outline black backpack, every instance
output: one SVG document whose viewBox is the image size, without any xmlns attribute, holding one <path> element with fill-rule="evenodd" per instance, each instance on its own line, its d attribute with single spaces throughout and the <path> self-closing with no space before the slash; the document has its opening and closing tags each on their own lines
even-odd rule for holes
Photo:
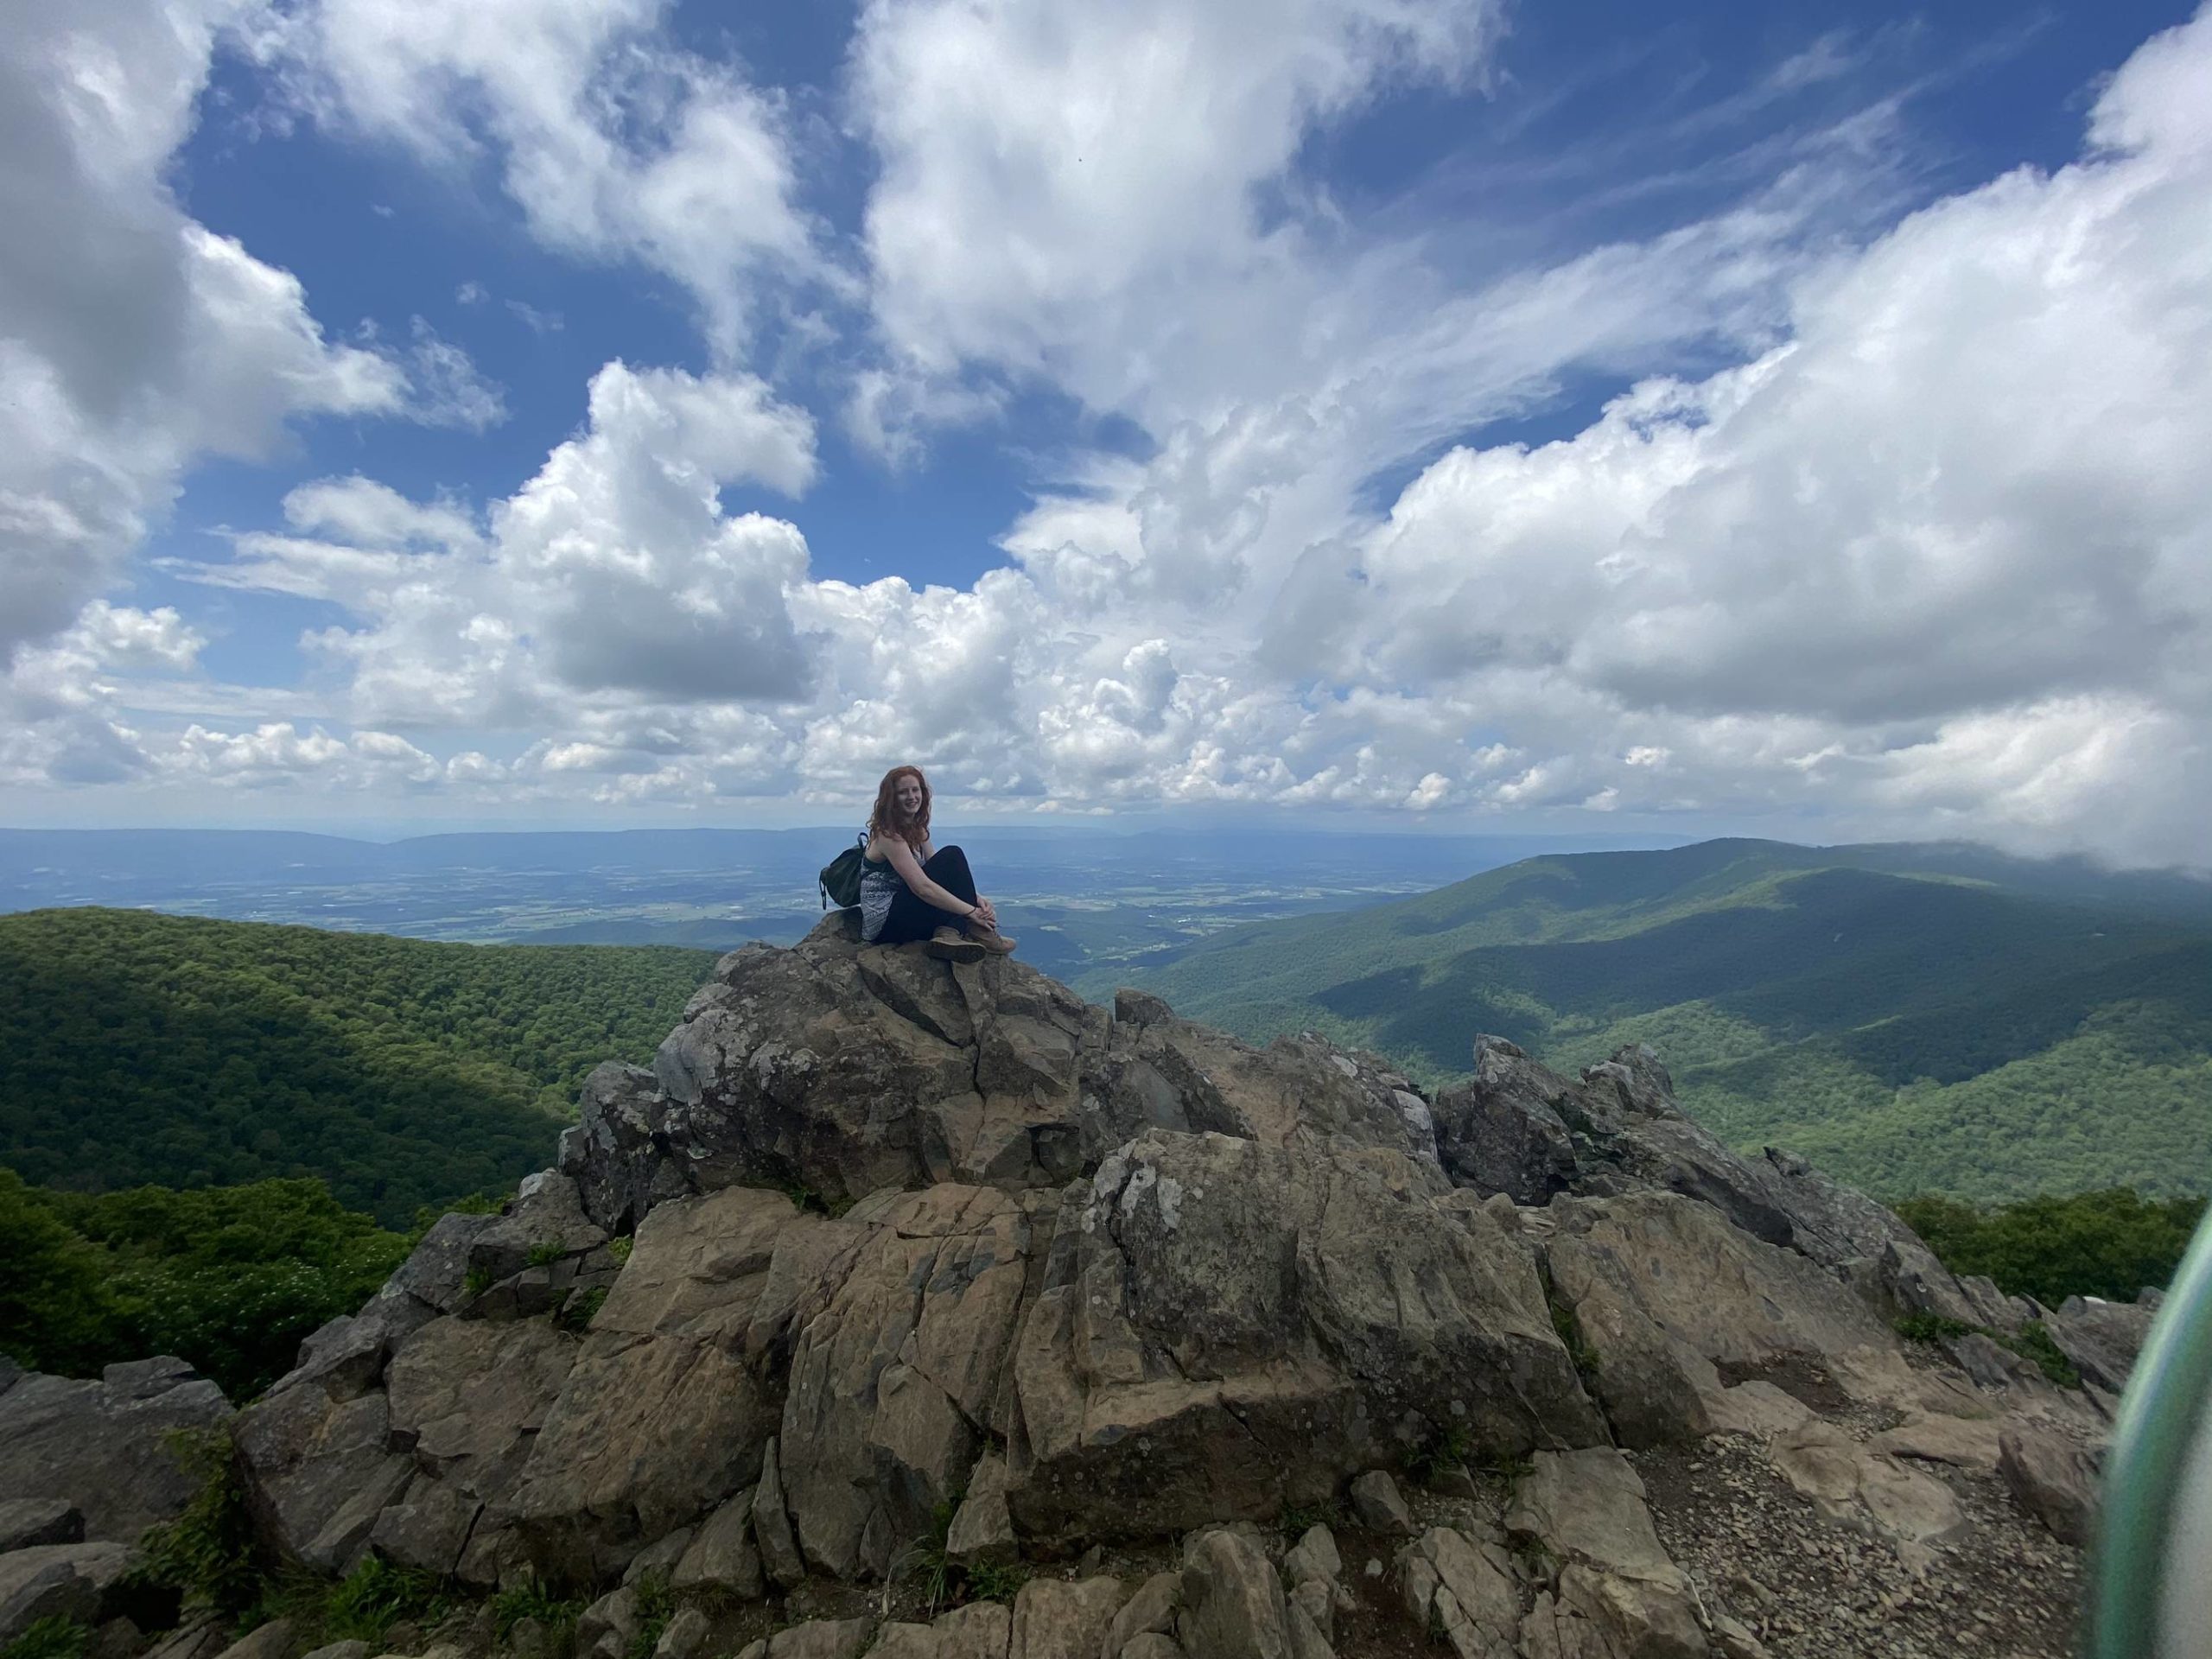
<svg viewBox="0 0 2212 1659">
<path fill-rule="evenodd" d="M 853 907 L 860 903 L 863 857 L 868 835 L 863 830 L 854 846 L 844 849 L 820 871 L 818 879 L 824 911 L 832 900 L 842 907 Z"/>
</svg>

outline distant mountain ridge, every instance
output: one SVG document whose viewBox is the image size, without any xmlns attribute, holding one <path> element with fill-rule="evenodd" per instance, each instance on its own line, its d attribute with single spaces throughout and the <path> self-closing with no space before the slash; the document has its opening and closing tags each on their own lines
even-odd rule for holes
<svg viewBox="0 0 2212 1659">
<path fill-rule="evenodd" d="M 1821 848 L 1732 839 L 1657 852 L 1546 855 L 1356 913 L 1255 924 L 1206 939 L 1137 981 L 1187 1014 L 1252 1038 L 1311 1026 L 1439 1081 L 1468 1070 L 1463 1033 L 1479 1027 L 1562 1065 L 1592 1062 L 1625 1040 L 1651 1041 L 1675 1071 L 1684 1106 L 1738 1147 L 1783 1144 L 1879 1195 L 1935 1190 L 1983 1199 L 2124 1183 L 2152 1191 L 2202 1191 L 2212 1169 L 2212 883 L 2180 874 L 2104 872 L 2077 860 L 2037 863 L 1960 845 Z"/>
</svg>

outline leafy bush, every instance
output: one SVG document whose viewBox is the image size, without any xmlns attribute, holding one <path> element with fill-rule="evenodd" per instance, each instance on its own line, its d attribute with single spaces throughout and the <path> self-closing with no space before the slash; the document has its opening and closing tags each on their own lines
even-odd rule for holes
<svg viewBox="0 0 2212 1659">
<path fill-rule="evenodd" d="M 2037 1364 L 2050 1381 L 2062 1387 L 2078 1388 L 2082 1382 L 2077 1370 L 2057 1346 L 2043 1321 L 2032 1320 L 2025 1322 L 2018 1334 L 2008 1340 L 1999 1338 L 2012 1350 Z"/>
<path fill-rule="evenodd" d="M 167 1440 L 183 1469 L 200 1478 L 199 1490 L 174 1520 L 151 1527 L 142 1538 L 142 1560 L 133 1573 L 141 1582 L 178 1589 L 189 1604 L 234 1618 L 255 1605 L 264 1592 L 263 1577 L 256 1559 L 253 1529 L 233 1459 L 232 1441 L 226 1428 L 173 1431 Z"/>
<path fill-rule="evenodd" d="M 2077 1388 L 2082 1384 L 2078 1370 L 2060 1349 L 2042 1321 L 2026 1320 L 2018 1332 L 2006 1332 L 1929 1313 L 1912 1313 L 1893 1322 L 1898 1333 L 1909 1340 L 1932 1344 L 1954 1338 L 1978 1333 L 2037 1365 L 2048 1380 L 2062 1387 Z"/>
<path fill-rule="evenodd" d="M 115 1351 L 113 1336 L 117 1316 L 105 1255 L 65 1224 L 13 1172 L 0 1167 L 0 1252 L 8 1266 L 0 1275 L 0 1351 L 30 1369 L 74 1376 L 93 1371 L 107 1359 L 127 1357 Z"/>
<path fill-rule="evenodd" d="M 56 1616 L 41 1618 L 32 1623 L 15 1641 L 0 1649 L 0 1659 L 82 1659 L 90 1638 L 86 1628 L 75 1621 Z"/>
<path fill-rule="evenodd" d="M 1894 1327 L 1901 1337 L 1917 1343 L 1933 1344 L 1948 1338 L 1965 1335 L 1983 1329 L 1977 1325 L 1945 1316 L 1926 1312 L 1913 1312 L 1902 1316 L 1894 1321 Z"/>
<path fill-rule="evenodd" d="M 2073 1294 L 2132 1302 L 2145 1287 L 2163 1287 L 2170 1280 L 2204 1211 L 2204 1198 L 2145 1199 L 2132 1188 L 2119 1187 L 2063 1197 L 2044 1197 L 1984 1208 L 1940 1197 L 1909 1198 L 1897 1211 L 1953 1273 L 1986 1274 L 2008 1294 L 2029 1295 L 2054 1308 Z"/>
<path fill-rule="evenodd" d="M 28 1187 L 11 1172 L 0 1169 L 0 1243 L 16 1270 L 0 1279 L 0 1350 L 34 1368 L 70 1375 L 91 1375 L 105 1363 L 159 1353 L 176 1354 L 215 1381 L 235 1402 L 250 1399 L 291 1367 L 302 1339 L 331 1318 L 358 1310 L 404 1258 L 410 1241 L 340 1207 L 320 1180 L 293 1179 L 186 1192 L 152 1187 L 94 1196 Z"/>
</svg>

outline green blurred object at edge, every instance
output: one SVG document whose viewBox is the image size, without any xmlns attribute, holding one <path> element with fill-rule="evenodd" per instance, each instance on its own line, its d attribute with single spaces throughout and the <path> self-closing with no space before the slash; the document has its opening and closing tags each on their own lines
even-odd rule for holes
<svg viewBox="0 0 2212 1659">
<path fill-rule="evenodd" d="M 2200 1225 L 2157 1316 L 2126 1393 L 2105 1475 L 2093 1560 L 2088 1653 L 2092 1659 L 2204 1659 L 2212 1654 L 2212 1213 Z"/>
</svg>

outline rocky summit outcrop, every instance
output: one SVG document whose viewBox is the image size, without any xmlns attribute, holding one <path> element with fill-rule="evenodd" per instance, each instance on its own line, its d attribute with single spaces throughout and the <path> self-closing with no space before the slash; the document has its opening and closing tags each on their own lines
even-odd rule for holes
<svg viewBox="0 0 2212 1659">
<path fill-rule="evenodd" d="M 1154 1656 L 1354 1652 L 1378 1606 L 1469 1653 L 1645 1655 L 1755 1652 L 1758 1641 L 1669 1557 L 1632 1458 L 1719 1436 L 1774 1446 L 1761 1476 L 1821 1521 L 1886 1541 L 1921 1571 L 1972 1529 L 1948 1482 L 1999 1486 L 1995 1421 L 2034 1416 L 2006 1468 L 2063 1534 L 2102 1422 L 2093 1398 L 2006 1373 L 1984 1380 L 1896 1334 L 1900 1313 L 1937 1313 L 1993 1345 L 2047 1312 L 1950 1275 L 1894 1215 L 1784 1155 L 1738 1156 L 1679 1112 L 1658 1058 L 1637 1048 L 1570 1079 L 1486 1037 L 1467 1084 L 1431 1096 L 1378 1060 L 1306 1034 L 1255 1048 L 1130 991 L 1098 1008 L 1014 959 L 949 966 L 916 949 L 863 945 L 838 915 L 791 950 L 752 944 L 722 959 L 648 1068 L 607 1065 L 592 1074 L 554 1167 L 528 1179 L 501 1217 L 446 1217 L 372 1302 L 310 1338 L 296 1370 L 236 1420 L 237 1459 L 262 1539 L 276 1555 L 334 1574 L 372 1554 L 482 1589 L 533 1578 L 605 1591 L 583 1643 L 626 1652 L 645 1578 L 704 1599 L 668 1659 L 686 1659 L 732 1605 L 830 1609 L 762 1641 L 764 1654 L 853 1650 Z M 1035 1580 L 1007 1616 L 874 1618 L 831 1590 L 894 1580 L 922 1554 L 954 1573 L 1004 1572 L 1104 1549 L 1155 1552 L 1153 1580 Z M 2066 1351 L 2114 1389 L 2141 1332 L 2102 1305 L 2080 1309 Z M 1355 1574 L 1323 1529 L 1284 1554 L 1279 1518 L 1346 1512 L 1379 1548 Z M 1465 1512 L 1401 1501 L 1388 1471 L 1417 1471 Z M 1485 1519 L 1471 1465 L 1505 1481 Z"/>
</svg>

